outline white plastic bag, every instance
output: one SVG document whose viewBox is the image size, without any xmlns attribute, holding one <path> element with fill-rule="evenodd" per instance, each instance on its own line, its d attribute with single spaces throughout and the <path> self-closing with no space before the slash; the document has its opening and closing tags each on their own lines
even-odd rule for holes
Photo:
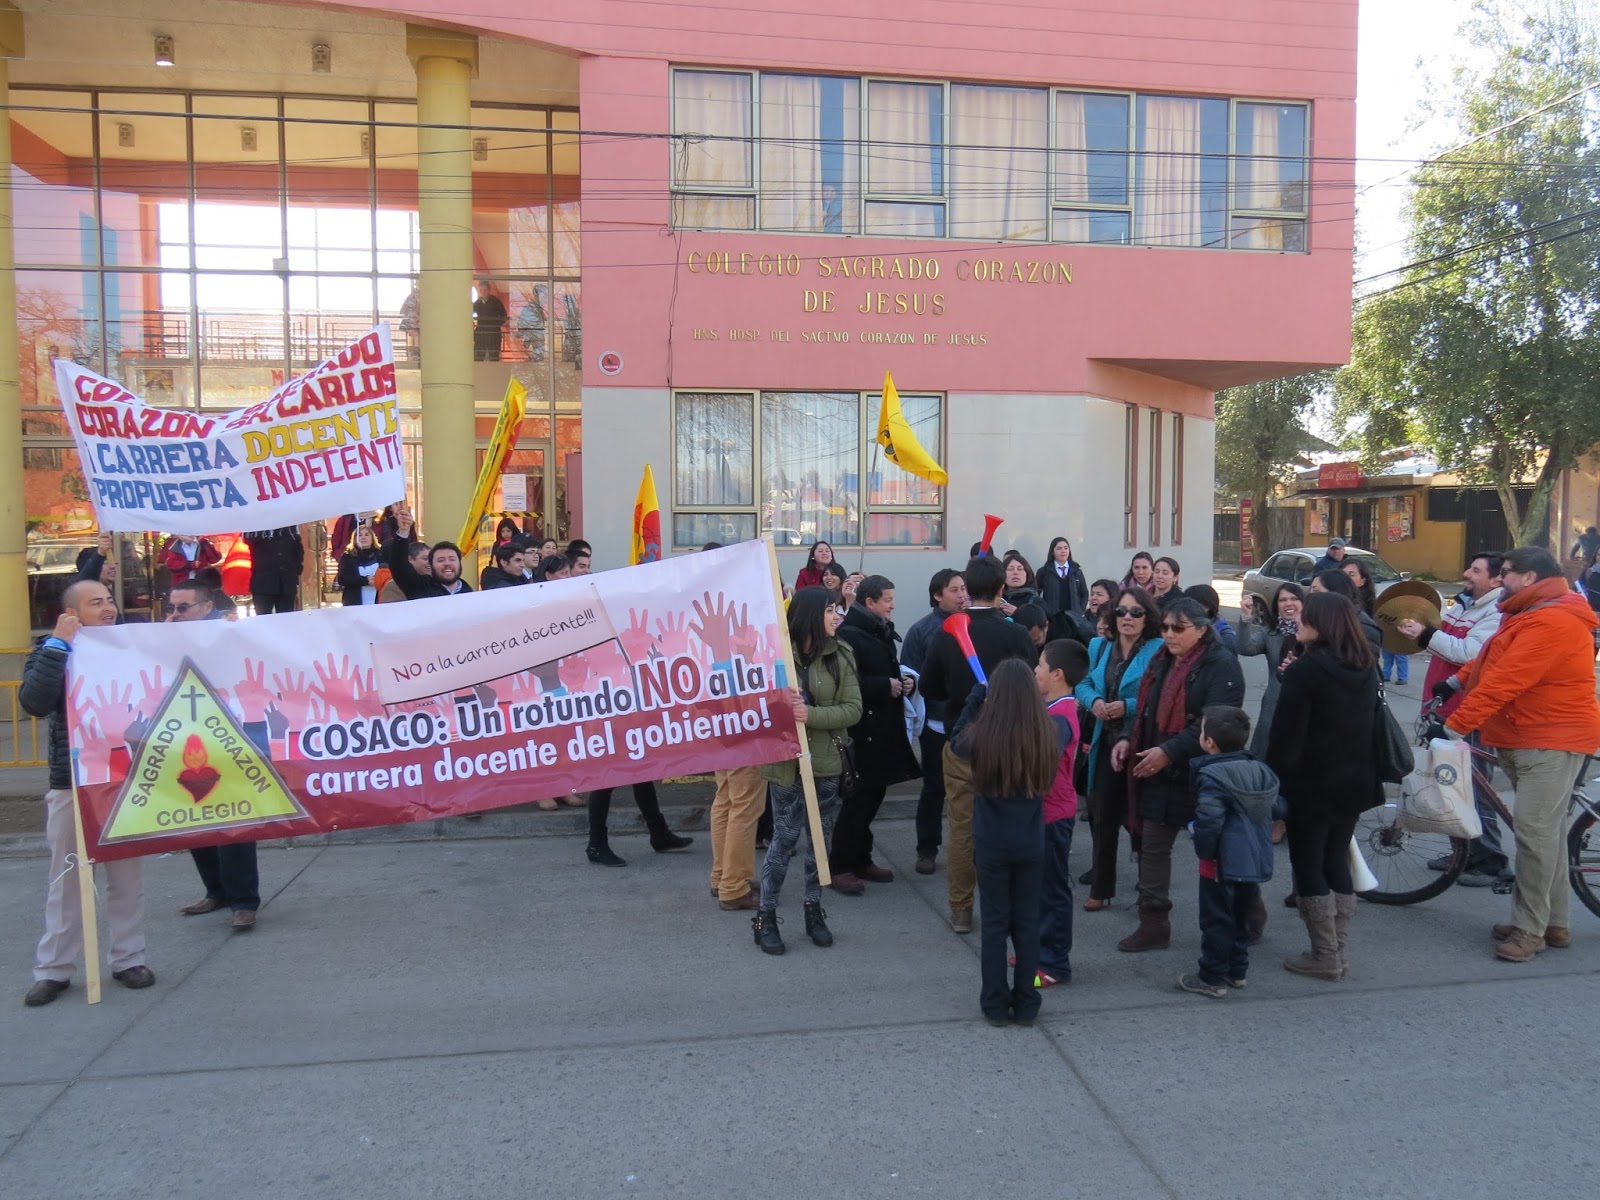
<svg viewBox="0 0 1600 1200">
<path fill-rule="evenodd" d="M 1482 825 L 1473 800 L 1470 749 L 1466 743 L 1447 739 L 1434 739 L 1417 757 L 1415 768 L 1402 782 L 1399 825 L 1410 832 L 1441 834 L 1455 838 L 1476 838 L 1482 835 Z"/>
</svg>

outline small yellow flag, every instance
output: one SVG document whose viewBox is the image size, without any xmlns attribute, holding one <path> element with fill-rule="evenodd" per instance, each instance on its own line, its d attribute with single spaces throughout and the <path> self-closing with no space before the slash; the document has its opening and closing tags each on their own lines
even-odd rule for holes
<svg viewBox="0 0 1600 1200">
<path fill-rule="evenodd" d="M 630 565 L 660 561 L 662 552 L 662 537 L 659 504 L 651 467 L 646 464 L 634 508 L 630 557 Z"/>
<path fill-rule="evenodd" d="M 947 484 L 948 474 L 924 449 L 911 429 L 903 413 L 899 397 L 890 373 L 886 372 L 883 390 L 880 421 L 875 440 L 882 447 L 887 458 L 907 472 L 941 486 Z"/>
<path fill-rule="evenodd" d="M 463 558 L 474 551 L 480 524 L 485 515 L 496 484 L 510 454 L 514 448 L 525 412 L 527 389 L 521 382 L 514 378 L 509 381 L 478 478 L 475 490 L 458 543 Z"/>
</svg>

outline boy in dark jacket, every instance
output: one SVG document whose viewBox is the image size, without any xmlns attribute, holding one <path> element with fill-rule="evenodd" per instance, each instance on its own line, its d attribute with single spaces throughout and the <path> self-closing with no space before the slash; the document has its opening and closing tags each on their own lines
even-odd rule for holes
<svg viewBox="0 0 1600 1200">
<path fill-rule="evenodd" d="M 1056 639 L 1044 645 L 1034 675 L 1061 746 L 1055 779 L 1043 800 L 1045 849 L 1041 887 L 1040 954 L 1035 986 L 1041 989 L 1070 981 L 1073 913 L 1072 874 L 1068 864 L 1078 802 L 1073 776 L 1080 734 L 1078 705 L 1073 691 L 1088 673 L 1088 652 L 1076 640 Z"/>
<path fill-rule="evenodd" d="M 1280 814 L 1279 783 L 1275 773 L 1244 750 L 1250 735 L 1250 719 L 1241 708 L 1214 704 L 1203 711 L 1200 740 L 1205 755 L 1192 760 L 1191 768 L 1197 800 L 1196 815 L 1191 827 L 1199 866 L 1199 907 L 1202 947 L 1197 973 L 1180 976 L 1179 989 L 1216 999 L 1226 996 L 1230 988 L 1244 988 L 1248 964 L 1249 916 L 1261 903 L 1259 885 L 1272 877 L 1273 857 L 1269 823 Z"/>
</svg>

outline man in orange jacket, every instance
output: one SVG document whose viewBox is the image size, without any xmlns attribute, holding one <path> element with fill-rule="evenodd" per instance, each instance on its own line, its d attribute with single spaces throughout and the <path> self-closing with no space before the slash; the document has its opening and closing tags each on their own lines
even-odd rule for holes
<svg viewBox="0 0 1600 1200">
<path fill-rule="evenodd" d="M 1563 826 L 1569 796 L 1584 758 L 1600 747 L 1600 703 L 1596 697 L 1594 629 L 1599 621 L 1584 599 L 1572 592 L 1557 559 L 1543 548 L 1519 547 L 1505 555 L 1503 575 L 1502 625 L 1479 656 L 1454 676 L 1466 697 L 1447 721 L 1447 731 L 1461 736 L 1478 731 L 1484 744 L 1500 749 L 1499 761 L 1515 788 L 1516 877 L 1511 924 L 1494 926 L 1496 958 L 1525 963 L 1548 946 L 1570 946 L 1568 889 Z"/>
</svg>

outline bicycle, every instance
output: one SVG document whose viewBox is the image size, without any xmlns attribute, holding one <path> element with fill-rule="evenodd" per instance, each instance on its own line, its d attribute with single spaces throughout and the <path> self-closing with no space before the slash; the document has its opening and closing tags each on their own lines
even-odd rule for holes
<svg viewBox="0 0 1600 1200">
<path fill-rule="evenodd" d="M 1439 895 L 1452 886 L 1467 867 L 1470 843 L 1467 839 L 1411 832 L 1400 825 L 1400 799 L 1386 797 L 1383 804 L 1362 814 L 1354 837 L 1379 887 L 1360 894 L 1362 899 L 1382 905 L 1411 905 Z M 1567 835 L 1569 881 L 1579 900 L 1594 914 L 1600 917 L 1600 802 L 1585 794 L 1586 777 L 1595 758 L 1588 756 L 1581 767 L 1569 799 L 1568 814 L 1576 813 Z M 1495 751 L 1471 744 L 1473 792 L 1484 810 L 1497 816 L 1508 835 L 1515 828 L 1512 814 L 1490 779 L 1497 759 Z M 1425 746 L 1438 729 L 1438 700 L 1423 705 L 1417 724 L 1418 744 Z M 1495 891 L 1510 890 L 1497 884 Z"/>
</svg>

